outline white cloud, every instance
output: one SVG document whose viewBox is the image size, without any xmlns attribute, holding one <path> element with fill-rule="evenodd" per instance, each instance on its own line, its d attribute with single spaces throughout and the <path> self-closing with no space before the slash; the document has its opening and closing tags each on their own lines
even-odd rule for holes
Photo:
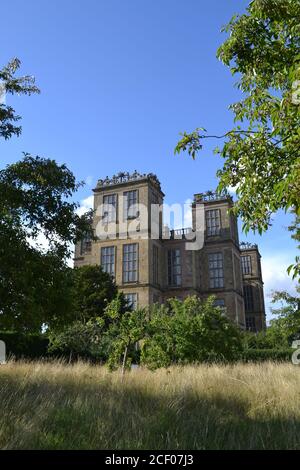
<svg viewBox="0 0 300 470">
<path fill-rule="evenodd" d="M 94 196 L 92 195 L 80 201 L 80 207 L 76 210 L 77 214 L 81 216 L 90 210 L 93 206 Z"/>
<path fill-rule="evenodd" d="M 264 279 L 265 287 L 266 292 L 273 290 L 295 289 L 295 283 L 292 279 L 287 272 L 287 267 L 293 262 L 290 257 L 284 255 L 264 256 L 261 261 L 262 265 L 263 281 Z"/>
<path fill-rule="evenodd" d="M 265 304 L 267 317 L 270 319 L 271 318 L 270 309 L 271 306 L 275 306 L 271 302 L 271 297 L 272 291 L 281 291 L 285 290 L 292 294 L 296 293 L 296 282 L 292 280 L 291 276 L 288 275 L 287 270 L 288 266 L 293 263 L 293 256 L 286 253 L 275 255 L 264 255 L 261 260 L 262 268 L 262 275 L 264 283 Z"/>
</svg>

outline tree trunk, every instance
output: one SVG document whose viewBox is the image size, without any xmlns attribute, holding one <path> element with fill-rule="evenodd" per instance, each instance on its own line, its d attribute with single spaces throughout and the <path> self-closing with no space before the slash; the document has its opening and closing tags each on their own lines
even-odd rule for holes
<svg viewBox="0 0 300 470">
<path fill-rule="evenodd" d="M 121 374 L 122 372 L 122 380 L 123 380 L 125 373 L 126 362 L 128 349 L 128 345 L 126 345 L 123 357 L 122 369 Z"/>
</svg>

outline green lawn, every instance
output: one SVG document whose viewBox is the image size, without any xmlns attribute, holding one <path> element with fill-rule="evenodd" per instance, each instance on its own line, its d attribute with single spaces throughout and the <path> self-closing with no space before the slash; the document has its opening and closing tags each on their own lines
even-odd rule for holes
<svg viewBox="0 0 300 470">
<path fill-rule="evenodd" d="M 67 365 L 57 362 L 49 363 L 35 362 L 31 363 L 12 362 L 0 367 L 0 448 L 5 449 L 300 449 L 300 368 L 291 364 L 264 363 L 260 365 L 242 364 L 230 366 L 196 366 L 176 367 L 155 372 L 138 369 L 127 374 L 122 383 L 120 373 L 109 373 L 106 368 L 82 363 Z"/>
</svg>

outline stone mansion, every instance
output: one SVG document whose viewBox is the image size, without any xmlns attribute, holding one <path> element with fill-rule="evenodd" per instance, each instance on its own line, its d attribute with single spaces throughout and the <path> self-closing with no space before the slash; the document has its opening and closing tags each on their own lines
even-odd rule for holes
<svg viewBox="0 0 300 470">
<path fill-rule="evenodd" d="M 90 264 L 101 264 L 103 270 L 114 276 L 117 285 L 133 306 L 144 306 L 154 303 L 163 303 L 167 298 L 176 297 L 182 299 L 189 295 L 196 295 L 203 298 L 213 294 L 216 298 L 215 303 L 223 308 L 225 313 L 242 328 L 257 331 L 265 328 L 265 311 L 260 256 L 257 245 L 239 243 L 239 238 L 236 218 L 229 210 L 233 205 L 232 197 L 228 194 L 219 195 L 211 192 L 195 194 L 192 206 L 192 227 L 174 230 L 170 230 L 164 223 L 163 201 L 164 197 L 159 180 L 154 174 L 120 173 L 113 177 L 99 180 L 94 190 L 94 208 L 92 224 L 96 239 L 92 241 L 86 238 L 75 246 L 74 267 Z M 99 225 L 101 229 L 98 237 Z M 198 238 L 198 244 L 194 240 Z"/>
</svg>

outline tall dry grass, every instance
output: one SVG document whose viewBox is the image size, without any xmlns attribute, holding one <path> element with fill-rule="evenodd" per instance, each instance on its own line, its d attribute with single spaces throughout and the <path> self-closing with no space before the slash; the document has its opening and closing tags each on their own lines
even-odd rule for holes
<svg viewBox="0 0 300 470">
<path fill-rule="evenodd" d="M 0 448 L 5 449 L 300 449 L 300 369 L 290 364 L 265 363 L 260 365 L 240 364 L 229 366 L 207 365 L 178 367 L 152 372 L 141 369 L 134 370 L 126 375 L 123 383 L 119 373 L 109 373 L 106 368 L 82 363 L 67 365 L 61 362 L 46 363 L 38 362 L 12 362 L 0 367 Z"/>
</svg>

